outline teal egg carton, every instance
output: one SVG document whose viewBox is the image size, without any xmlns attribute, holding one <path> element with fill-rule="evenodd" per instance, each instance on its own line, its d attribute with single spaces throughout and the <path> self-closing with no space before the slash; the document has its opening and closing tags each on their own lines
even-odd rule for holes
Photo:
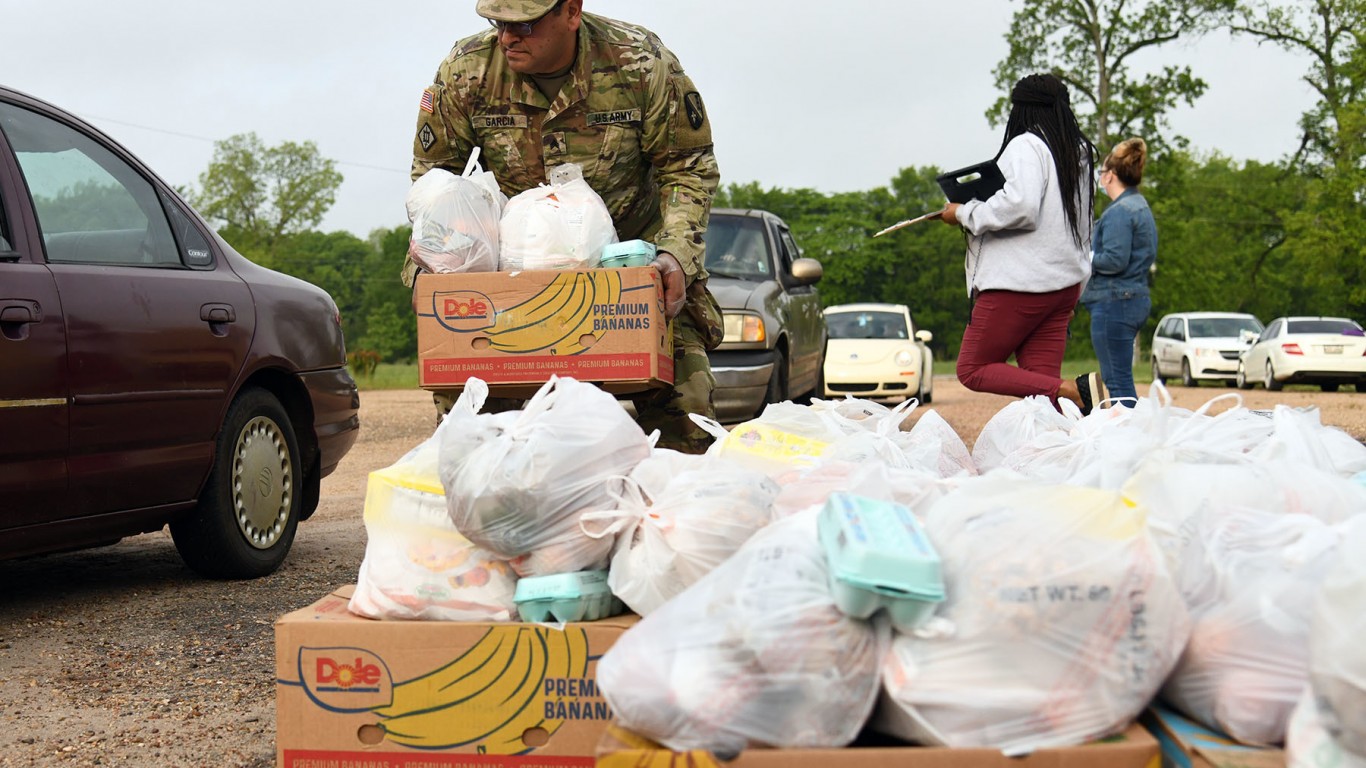
<svg viewBox="0 0 1366 768">
<path fill-rule="evenodd" d="M 868 498 L 845 492 L 830 494 L 818 517 L 819 536 L 829 568 L 831 590 L 838 609 L 851 617 L 867 619 L 885 608 L 898 631 L 910 631 L 926 622 L 945 597 L 940 558 L 919 522 L 907 508 L 897 503 Z"/>
<path fill-rule="evenodd" d="M 648 266 L 655 259 L 657 250 L 655 245 L 646 241 L 638 239 L 609 244 L 604 247 L 600 265 L 605 268 L 637 267 Z"/>
<path fill-rule="evenodd" d="M 608 570 L 598 570 L 519 578 L 514 596 L 520 617 L 523 621 L 537 623 L 553 621 L 563 623 L 597 620 L 625 613 L 625 606 L 608 588 Z"/>
</svg>

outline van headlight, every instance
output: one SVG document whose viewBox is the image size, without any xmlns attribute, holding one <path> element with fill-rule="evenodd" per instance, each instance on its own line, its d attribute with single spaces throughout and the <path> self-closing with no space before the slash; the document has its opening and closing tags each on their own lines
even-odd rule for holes
<svg viewBox="0 0 1366 768">
<path fill-rule="evenodd" d="M 763 342 L 767 339 L 763 319 L 757 315 L 745 313 L 725 313 L 723 317 L 724 333 L 724 342 L 744 342 L 748 343 Z"/>
</svg>

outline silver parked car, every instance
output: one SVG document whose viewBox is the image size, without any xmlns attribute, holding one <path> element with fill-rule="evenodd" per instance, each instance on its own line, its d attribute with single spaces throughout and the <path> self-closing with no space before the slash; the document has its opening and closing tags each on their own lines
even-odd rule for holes
<svg viewBox="0 0 1366 768">
<path fill-rule="evenodd" d="M 773 213 L 757 210 L 713 209 L 706 234 L 706 268 L 710 274 L 709 287 L 724 313 L 725 337 L 721 345 L 708 355 L 716 381 L 715 404 L 718 421 L 733 423 L 754 417 L 769 403 L 781 402 L 819 391 L 826 341 L 826 328 L 816 284 L 822 278 L 823 268 L 817 260 L 803 257 L 787 225 Z"/>
</svg>

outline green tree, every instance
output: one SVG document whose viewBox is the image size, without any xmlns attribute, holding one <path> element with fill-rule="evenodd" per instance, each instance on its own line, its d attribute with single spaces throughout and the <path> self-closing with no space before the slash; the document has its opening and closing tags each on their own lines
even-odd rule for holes
<svg viewBox="0 0 1366 768">
<path fill-rule="evenodd" d="M 1011 50 L 992 72 L 1002 95 L 986 113 L 994 125 L 1003 123 L 1010 110 L 1009 91 L 1020 78 L 1033 72 L 1051 72 L 1067 83 L 1073 95 L 1072 105 L 1085 131 L 1103 150 L 1125 136 L 1140 135 L 1155 146 L 1183 141 L 1165 138 L 1167 113 L 1181 104 L 1193 104 L 1208 86 L 1187 67 L 1167 66 L 1157 73 L 1138 74 L 1130 69 L 1136 53 L 1201 34 L 1212 28 L 1232 10 L 1234 0 L 1025 0 L 1015 14 L 1007 37 Z"/>
<path fill-rule="evenodd" d="M 1308 58 L 1309 67 L 1303 78 L 1319 97 L 1315 105 L 1301 117 L 1302 142 L 1289 163 L 1310 179 L 1302 204 L 1282 209 L 1292 267 L 1307 295 L 1289 311 L 1318 314 L 1347 314 L 1359 319 L 1366 315 L 1366 198 L 1366 0 L 1293 0 L 1278 5 L 1261 0 L 1247 0 L 1230 26 L 1235 34 L 1251 36 Z"/>
<path fill-rule="evenodd" d="M 364 325 L 358 337 L 348 343 L 352 348 L 374 350 L 387 362 L 404 362 L 416 359 L 416 323 L 410 290 L 400 282 L 399 276 L 409 244 L 411 228 L 406 225 L 387 230 L 377 230 L 371 234 L 369 241 L 369 253 L 365 261 L 362 294 Z"/>
<path fill-rule="evenodd" d="M 286 142 L 267 148 L 253 132 L 216 142 L 212 162 L 199 179 L 201 190 L 194 198 L 195 207 L 204 215 L 222 225 L 224 236 L 236 245 L 257 244 L 269 250 L 283 238 L 315 228 L 333 204 L 343 177 L 336 169 L 334 161 L 321 157 L 314 142 Z"/>
<path fill-rule="evenodd" d="M 1308 164 L 1325 166 L 1341 173 L 1357 167 L 1366 151 L 1366 50 L 1366 0 L 1292 0 L 1278 5 L 1261 0 L 1251 0 L 1241 6 L 1230 28 L 1235 34 L 1248 35 L 1309 58 L 1310 68 L 1303 78 L 1320 98 L 1317 104 L 1302 117 L 1303 140 L 1298 157 Z"/>
</svg>

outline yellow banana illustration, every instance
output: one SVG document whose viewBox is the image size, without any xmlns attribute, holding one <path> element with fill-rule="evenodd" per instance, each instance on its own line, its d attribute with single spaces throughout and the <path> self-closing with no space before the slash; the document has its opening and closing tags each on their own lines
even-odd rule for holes
<svg viewBox="0 0 1366 768">
<path fill-rule="evenodd" d="M 545 337 L 547 330 L 555 327 L 578 306 L 570 301 L 582 302 L 582 297 L 573 295 L 584 281 L 584 276 L 577 272 L 564 272 L 559 274 L 540 291 L 518 304 L 498 311 L 493 325 L 487 332 L 494 345 L 507 351 L 522 351 L 531 346 L 539 346 L 538 342 Z"/>
<path fill-rule="evenodd" d="M 548 651 L 546 678 L 564 678 L 581 679 L 587 677 L 588 648 L 586 634 L 582 628 L 568 627 L 562 632 L 538 627 L 538 631 L 545 639 Z M 525 708 L 500 726 L 489 737 L 487 743 L 489 752 L 495 754 L 511 754 L 526 750 L 523 736 L 529 729 L 540 728 L 552 734 L 561 726 L 562 720 L 545 718 L 545 693 L 543 688 L 533 706 Z"/>
<path fill-rule="evenodd" d="M 588 658 L 586 633 L 580 628 L 571 627 L 562 632 L 542 627 L 514 626 L 493 627 L 474 647 L 440 671 L 394 686 L 394 705 L 374 710 L 381 718 L 390 741 L 427 750 L 474 745 L 489 754 L 511 754 L 529 751 L 522 738 L 527 729 L 539 727 L 553 734 L 564 721 L 545 718 L 543 685 L 547 676 L 585 678 Z M 456 676 L 457 667 L 464 675 Z"/>
<path fill-rule="evenodd" d="M 380 716 L 391 717 L 413 712 L 430 706 L 435 702 L 448 701 L 458 691 L 480 690 L 491 684 L 506 668 L 517 650 L 517 626 L 493 627 L 476 644 L 448 665 L 420 677 L 394 685 L 392 704 L 375 710 Z"/>
<path fill-rule="evenodd" d="M 600 269 L 560 274 L 545 289 L 526 301 L 507 310 L 500 311 L 489 334 L 492 347 L 506 352 L 563 355 L 577 354 L 588 348 L 581 342 L 590 335 L 595 342 L 605 332 L 593 330 L 593 309 L 595 304 L 616 304 L 621 298 L 621 275 L 617 269 Z"/>
</svg>

